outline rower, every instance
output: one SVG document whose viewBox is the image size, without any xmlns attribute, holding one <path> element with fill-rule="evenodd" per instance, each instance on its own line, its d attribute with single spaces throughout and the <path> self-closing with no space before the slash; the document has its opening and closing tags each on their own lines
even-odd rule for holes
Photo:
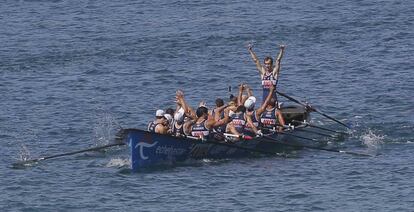
<svg viewBox="0 0 414 212">
<path fill-rule="evenodd" d="M 254 96 L 250 96 L 244 103 L 244 107 L 245 106 L 247 110 L 246 115 L 250 116 L 252 121 L 253 126 L 247 125 L 246 124 L 245 130 L 247 131 L 247 135 L 252 136 L 256 135 L 260 135 L 262 134 L 261 130 L 256 131 L 256 134 L 254 128 L 258 129 L 260 125 L 260 118 L 263 113 L 266 109 L 266 107 L 272 98 L 272 94 L 275 88 L 275 86 L 271 86 L 270 91 L 264 102 L 258 109 L 254 110 L 256 99 Z"/>
<path fill-rule="evenodd" d="M 197 118 L 194 124 L 192 125 L 191 130 L 191 135 L 195 137 L 206 138 L 207 138 L 212 130 L 212 128 L 206 124 L 208 117 L 208 110 L 206 107 L 202 106 L 203 107 L 199 107 L 196 111 Z"/>
<path fill-rule="evenodd" d="M 213 129 L 220 126 L 227 124 L 229 119 L 227 110 L 224 112 L 225 114 L 224 118 L 217 121 L 215 120 L 218 119 L 219 113 L 214 114 L 216 117 L 214 118 L 208 114 L 208 110 L 205 106 L 201 106 L 196 110 L 196 114 L 197 118 L 191 128 L 191 135 L 195 137 L 205 138 L 209 138 L 210 134 L 212 134 Z M 220 112 L 222 111 L 217 111 Z"/>
<path fill-rule="evenodd" d="M 170 135 L 171 133 L 170 129 L 171 130 L 174 123 L 174 122 L 173 118 L 170 114 L 166 113 L 165 112 L 164 117 L 166 120 L 167 125 L 169 130 Z"/>
<path fill-rule="evenodd" d="M 253 130 L 255 134 L 258 130 L 255 128 L 253 123 L 252 122 L 251 117 L 246 115 L 246 109 L 244 105 L 239 105 L 236 110 L 230 117 L 231 120 L 227 127 L 226 131 L 234 135 L 239 136 L 243 135 L 247 133 L 246 129 L 245 129 L 247 125 L 252 126 L 252 130 Z"/>
<path fill-rule="evenodd" d="M 180 108 L 175 112 L 174 117 L 174 121 L 171 132 L 172 132 L 172 135 L 175 136 L 179 137 L 181 136 L 185 136 L 184 131 L 184 126 L 183 128 L 184 122 L 184 109 L 182 108 Z"/>
<path fill-rule="evenodd" d="M 211 114 L 212 118 L 213 116 L 215 120 L 218 121 L 225 118 L 225 116 L 224 109 L 227 107 L 224 103 L 223 99 L 219 98 L 217 98 L 215 102 L 216 103 L 216 107 L 212 109 Z M 220 126 L 214 128 L 213 131 L 219 133 L 224 133 L 226 128 L 226 125 L 224 124 Z M 217 114 L 218 112 L 218 116 L 216 116 Z"/>
<path fill-rule="evenodd" d="M 167 134 L 169 129 L 168 126 L 168 122 L 164 115 L 165 115 L 165 112 L 162 110 L 157 110 L 156 113 L 156 119 L 148 124 L 148 131 L 151 132 L 162 134 Z"/>
<path fill-rule="evenodd" d="M 165 117 L 168 121 L 169 125 L 169 129 L 173 129 L 172 128 L 174 124 L 174 113 L 175 113 L 174 109 L 170 108 L 167 108 L 165 111 L 165 115 L 164 115 Z"/>
<path fill-rule="evenodd" d="M 184 123 L 184 133 L 191 133 L 191 135 L 195 137 L 199 137 L 204 139 L 208 137 L 213 128 L 220 126 L 228 122 L 228 116 L 225 115 L 223 119 L 219 119 L 219 114 L 220 116 L 221 111 L 217 111 L 215 114 L 215 118 L 209 116 L 207 107 L 205 106 L 205 102 L 202 101 L 199 106 L 195 113 L 192 109 L 187 103 L 184 98 L 184 93 L 181 91 L 177 91 L 176 98 L 177 100 L 184 110 L 185 115 L 190 119 Z"/>
<path fill-rule="evenodd" d="M 280 50 L 278 55 L 276 58 L 276 63 L 273 67 L 273 59 L 269 56 L 264 59 L 264 65 L 261 64 L 257 56 L 253 51 L 252 48 L 253 48 L 252 44 L 248 44 L 248 50 L 259 71 L 261 77 L 263 89 L 263 95 L 262 102 L 264 102 L 266 98 L 268 93 L 270 92 L 270 88 L 272 85 L 277 86 L 280 70 L 281 65 L 280 65 L 282 57 L 283 57 L 285 47 L 286 46 L 282 45 L 279 46 Z M 277 100 L 276 92 L 275 92 L 271 95 Z"/>
<path fill-rule="evenodd" d="M 276 100 L 273 96 L 267 105 L 265 110 L 262 114 L 260 119 L 260 123 L 262 128 L 263 133 L 267 133 L 276 131 L 276 127 L 280 132 L 283 128 L 279 126 L 285 126 L 285 122 L 283 118 L 282 114 L 279 109 L 278 111 Z"/>
</svg>

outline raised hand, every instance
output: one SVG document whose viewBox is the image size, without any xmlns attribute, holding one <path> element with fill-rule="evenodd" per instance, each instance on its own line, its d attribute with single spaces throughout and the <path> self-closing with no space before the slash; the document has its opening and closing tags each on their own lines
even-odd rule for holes
<svg viewBox="0 0 414 212">
<path fill-rule="evenodd" d="M 176 97 L 179 98 L 183 98 L 184 96 L 184 95 L 183 91 L 179 90 L 177 90 L 176 93 Z"/>
<path fill-rule="evenodd" d="M 244 87 L 245 89 L 245 84 L 243 83 L 242 82 L 239 86 L 239 90 L 242 91 L 243 91 Z"/>
<path fill-rule="evenodd" d="M 252 51 L 253 45 L 254 44 L 250 43 L 247 45 L 248 50 L 251 51 Z"/>
<path fill-rule="evenodd" d="M 200 100 L 199 107 L 206 107 L 206 103 L 203 99 L 201 102 Z"/>
</svg>

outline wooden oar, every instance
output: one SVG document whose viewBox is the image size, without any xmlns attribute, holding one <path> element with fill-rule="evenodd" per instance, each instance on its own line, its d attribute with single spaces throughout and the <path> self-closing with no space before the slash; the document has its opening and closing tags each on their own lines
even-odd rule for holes
<svg viewBox="0 0 414 212">
<path fill-rule="evenodd" d="M 303 124 L 307 125 L 308 126 L 323 130 L 339 134 L 349 135 L 347 134 L 349 133 L 337 131 L 330 129 L 326 128 L 311 124 L 307 122 L 302 122 L 294 120 L 292 122 Z"/>
<path fill-rule="evenodd" d="M 315 142 L 319 142 L 318 140 L 311 138 L 304 137 L 302 136 L 294 135 L 289 133 L 283 132 L 275 132 L 283 135 L 285 135 L 298 138 L 306 140 L 314 141 Z"/>
<path fill-rule="evenodd" d="M 58 154 L 49 156 L 42 157 L 40 158 L 22 161 L 17 162 L 12 165 L 14 166 L 20 166 L 24 165 L 41 161 L 49 159 L 57 158 L 65 156 L 73 155 L 86 152 L 95 151 L 108 148 L 110 147 L 119 146 L 125 145 L 127 143 L 111 143 L 113 144 L 102 145 L 104 146 L 99 146 L 81 150 L 65 153 Z"/>
<path fill-rule="evenodd" d="M 349 129 L 352 129 L 349 126 L 342 122 L 328 115 L 323 113 L 312 107 L 310 107 L 311 110 L 316 112 L 325 117 L 342 125 Z M 283 96 L 288 99 L 307 108 L 309 108 L 309 105 L 303 103 L 297 100 L 292 97 L 288 96 L 288 95 L 278 91 L 274 91 L 277 93 L 282 96 Z"/>
<path fill-rule="evenodd" d="M 304 137 L 302 136 L 294 135 L 286 132 L 290 132 L 288 131 L 284 131 L 280 132 L 275 130 L 270 130 L 271 132 L 276 133 L 277 133 L 289 136 L 298 138 L 306 140 L 314 141 L 315 142 L 319 142 L 318 140 L 311 138 Z M 292 129 L 291 126 L 285 125 L 287 126 L 283 125 L 277 124 L 275 125 L 278 126 L 285 128 L 283 129 Z"/>
<path fill-rule="evenodd" d="M 310 130 L 308 130 L 301 128 L 295 128 L 295 130 L 302 131 L 302 132 L 314 134 L 323 136 L 333 138 L 338 138 L 333 135 L 322 133 Z"/>
<path fill-rule="evenodd" d="M 280 144 L 288 146 L 299 147 L 301 147 L 309 149 L 321 150 L 325 151 L 341 153 L 353 155 L 359 156 L 363 156 L 372 157 L 373 155 L 366 154 L 362 153 L 346 151 L 342 150 L 335 149 L 331 149 L 318 147 L 304 145 L 291 143 L 285 142 L 283 142 L 279 140 L 269 136 L 263 136 L 263 138 L 269 142 L 277 143 Z"/>
</svg>

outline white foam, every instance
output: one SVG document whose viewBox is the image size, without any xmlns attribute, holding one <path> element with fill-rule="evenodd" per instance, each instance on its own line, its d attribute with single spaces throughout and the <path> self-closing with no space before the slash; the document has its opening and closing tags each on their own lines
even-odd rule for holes
<svg viewBox="0 0 414 212">
<path fill-rule="evenodd" d="M 20 161 L 25 161 L 30 160 L 30 153 L 27 147 L 23 144 L 21 144 L 21 149 L 20 147 L 19 153 Z"/>
<path fill-rule="evenodd" d="M 118 130 L 119 126 L 119 125 L 111 113 L 105 112 L 99 117 L 97 122 L 94 128 L 94 138 L 96 145 L 101 145 L 110 143 L 114 137 L 117 130 Z"/>
<path fill-rule="evenodd" d="M 111 159 L 106 165 L 106 167 L 117 167 L 119 168 L 129 166 L 131 165 L 131 161 L 130 159 L 114 158 L 115 159 Z"/>
<path fill-rule="evenodd" d="M 205 163 L 210 163 L 214 161 L 210 159 L 209 159 L 203 159 L 201 160 Z"/>
<path fill-rule="evenodd" d="M 377 150 L 381 149 L 384 142 L 385 135 L 378 135 L 374 133 L 371 129 L 368 129 L 368 131 L 360 136 L 361 139 L 364 145 L 365 145 L 371 150 Z"/>
</svg>

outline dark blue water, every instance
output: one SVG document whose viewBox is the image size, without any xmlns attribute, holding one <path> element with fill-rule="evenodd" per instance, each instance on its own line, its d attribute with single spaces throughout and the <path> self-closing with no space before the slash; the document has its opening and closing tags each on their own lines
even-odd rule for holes
<svg viewBox="0 0 414 212">
<path fill-rule="evenodd" d="M 413 193 L 414 111 L 414 2 L 401 0 L 389 1 L 238 1 L 120 1 L 20 1 L 4 1 L 0 8 L 0 101 L 1 181 L 0 208 L 4 211 L 170 211 L 411 211 L 414 207 Z M 22 157 L 34 158 L 82 149 L 111 142 L 118 126 L 143 128 L 153 116 L 156 109 L 173 106 L 175 89 L 183 89 L 189 102 L 193 105 L 204 99 L 211 105 L 216 97 L 228 97 L 227 88 L 247 81 L 258 95 L 260 91 L 260 80 L 246 49 L 248 42 L 254 42 L 254 49 L 260 58 L 277 55 L 279 44 L 287 44 L 286 53 L 283 59 L 279 89 L 301 100 L 307 100 L 323 112 L 353 125 L 352 135 L 336 145 L 347 150 L 366 152 L 380 152 L 379 156 L 368 158 L 305 149 L 288 157 L 270 157 L 236 160 L 191 162 L 180 166 L 157 169 L 146 173 L 131 173 L 128 168 L 128 152 L 126 148 L 115 148 L 109 151 L 76 155 L 47 161 L 22 169 L 14 169 L 10 165 Z M 316 114 L 313 123 L 341 130 L 339 126 Z"/>
</svg>

